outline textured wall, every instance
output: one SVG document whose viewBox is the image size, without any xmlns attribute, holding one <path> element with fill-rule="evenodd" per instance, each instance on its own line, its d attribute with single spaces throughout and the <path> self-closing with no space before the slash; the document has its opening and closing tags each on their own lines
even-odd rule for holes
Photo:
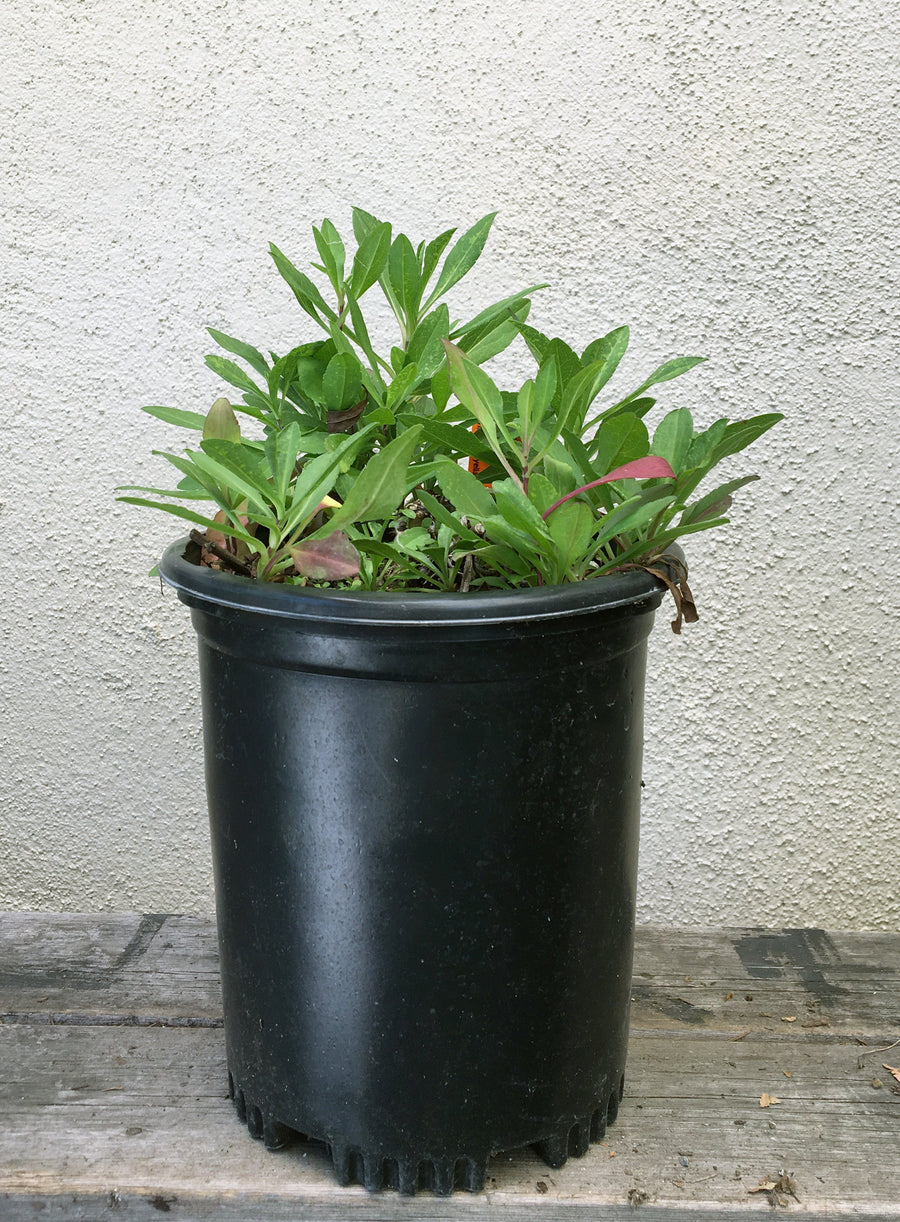
<svg viewBox="0 0 900 1222">
<path fill-rule="evenodd" d="M 440 5 L 423 0 L 280 4 L 270 1 L 7 0 L 0 17 L 5 62 L 0 87 L 4 253 L 0 275 L 2 650 L 0 657 L 0 905 L 24 908 L 191 910 L 211 909 L 193 637 L 184 608 L 144 575 L 173 531 L 167 519 L 113 503 L 113 485 L 159 478 L 150 449 L 176 439 L 137 408 L 151 401 L 204 409 L 219 389 L 202 362 L 207 324 L 273 347 L 309 336 L 264 254 L 270 238 L 300 260 L 309 247 L 309 222 L 328 215 L 343 227 L 355 202 L 423 236 L 501 210 L 486 257 L 456 297 L 460 309 L 542 278 L 554 283 L 535 306 L 536 323 L 584 341 L 625 320 L 633 325 L 632 376 L 671 354 L 705 352 L 711 362 L 667 390 L 666 405 L 690 404 L 701 418 L 781 409 L 789 418 L 735 469 L 765 468 L 764 481 L 741 494 L 730 533 L 700 535 L 689 549 L 702 622 L 677 640 L 661 615 L 651 649 L 640 908 L 643 920 L 888 927 L 900 916 L 895 680 L 898 421 L 895 354 L 898 208 L 895 63 L 900 10 L 877 0 L 609 1 L 601 6 L 532 0 Z"/>
</svg>

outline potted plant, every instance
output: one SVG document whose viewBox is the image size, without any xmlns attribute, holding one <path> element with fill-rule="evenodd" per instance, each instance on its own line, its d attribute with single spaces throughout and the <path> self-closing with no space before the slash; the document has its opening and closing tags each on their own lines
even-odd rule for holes
<svg viewBox="0 0 900 1222">
<path fill-rule="evenodd" d="M 192 523 L 191 535 L 167 549 L 158 571 L 190 608 L 199 641 L 206 757 L 231 1093 L 252 1134 L 276 1149 L 297 1132 L 327 1144 L 339 1179 L 405 1191 L 479 1189 L 490 1152 L 533 1143 L 552 1167 L 584 1152 L 614 1118 L 623 1089 L 634 918 L 646 638 L 666 588 L 675 596 L 675 629 L 697 617 L 677 539 L 724 523 L 732 495 L 752 474 L 697 491 L 720 461 L 744 448 L 781 418 L 777 413 L 697 428 L 687 407 L 670 411 L 649 431 L 653 388 L 689 370 L 701 357 L 670 359 L 623 397 L 603 394 L 629 343 L 622 326 L 577 351 L 527 323 L 534 286 L 497 301 L 463 324 L 452 321 L 444 296 L 476 263 L 494 217 L 418 245 L 356 208 L 353 259 L 330 221 L 313 230 L 325 292 L 273 246 L 272 257 L 306 315 L 324 334 L 277 356 L 213 330 L 225 353 L 206 361 L 238 393 L 202 414 L 163 406 L 144 410 L 196 433 L 195 445 L 163 456 L 182 477 L 174 489 L 128 488 L 121 500 L 163 509 Z M 525 341 L 536 372 L 516 391 L 502 390 L 481 366 L 515 340 Z M 378 286 L 397 322 L 397 343 L 376 347 L 362 303 Z"/>
</svg>

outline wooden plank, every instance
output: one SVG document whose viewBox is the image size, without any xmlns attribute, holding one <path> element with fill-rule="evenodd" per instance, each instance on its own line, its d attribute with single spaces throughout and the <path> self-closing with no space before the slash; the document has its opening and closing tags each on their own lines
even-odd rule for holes
<svg viewBox="0 0 900 1222">
<path fill-rule="evenodd" d="M 900 935 L 880 933 L 844 934 L 810 930 L 695 929 L 674 931 L 644 927 L 636 932 L 633 1026 L 650 1029 L 689 1029 L 777 1031 L 784 1018 L 795 1017 L 797 1029 L 878 1035 L 900 1030 Z M 164 1022 L 174 1025 L 221 1021 L 215 925 L 207 919 L 179 916 L 102 916 L 0 913 L 0 1015 L 29 1021 L 128 1020 L 134 1023 Z"/>
<path fill-rule="evenodd" d="M 55 1022 L 105 1018 L 113 1023 L 125 1019 L 137 1024 L 157 1022 L 173 1025 L 221 1023 L 222 1014 L 215 926 L 210 919 L 152 914 L 104 915 L 4 913 L 0 915 L 0 1019 Z"/>
<path fill-rule="evenodd" d="M 796 1180 L 798 1201 L 785 1197 L 790 1212 L 811 1222 L 842 1217 L 883 1222 L 900 1218 L 900 1097 L 881 1061 L 900 1062 L 900 1051 L 876 1051 L 900 1037 L 900 936 L 787 930 L 638 930 L 627 1094 L 616 1127 L 583 1159 L 551 1172 L 527 1150 L 493 1158 L 485 1194 L 438 1199 L 425 1192 L 413 1200 L 336 1187 L 322 1148 L 309 1144 L 271 1155 L 249 1137 L 227 1100 L 214 925 L 188 917 L 0 914 L 0 1218 L 7 1222 L 36 1217 L 87 1222 L 103 1217 L 247 1220 L 433 1218 L 573 1219 L 612 1220 L 635 1216 L 675 1222 L 768 1212 L 769 1197 L 749 1190 L 787 1170 Z M 760 1108 L 763 1093 L 782 1101 Z"/>
<path fill-rule="evenodd" d="M 887 1087 L 872 1088 L 872 1063 L 858 1069 L 859 1045 L 806 1038 L 728 1040 L 701 1034 L 645 1033 L 632 1039 L 627 1097 L 616 1124 L 588 1155 L 552 1172 L 526 1150 L 492 1158 L 486 1192 L 476 1197 L 458 1193 L 449 1202 L 424 1193 L 411 1202 L 388 1193 L 373 1198 L 358 1188 L 337 1188 L 322 1148 L 302 1144 L 272 1155 L 250 1138 L 225 1097 L 223 1034 L 218 1029 L 43 1027 L 15 1024 L 0 1029 L 0 1106 L 5 1120 L 0 1145 L 0 1216 L 9 1221 L 40 1216 L 94 1219 L 117 1201 L 128 1217 L 150 1217 L 165 1211 L 178 1218 L 396 1218 L 533 1218 L 624 1219 L 640 1201 L 642 1216 L 675 1222 L 700 1212 L 705 1218 L 763 1211 L 768 1197 L 749 1193 L 761 1180 L 790 1170 L 798 1186 L 790 1211 L 803 1218 L 897 1218 L 900 1199 L 900 1162 L 896 1156 L 900 1098 Z M 782 1100 L 764 1110 L 758 1103 L 763 1091 Z"/>
<path fill-rule="evenodd" d="M 822 1029 L 859 1035 L 900 1030 L 900 935 L 877 932 L 848 934 L 809 929 L 660 930 L 638 929 L 635 956 L 633 1023 L 650 1028 L 693 1026 L 727 1030 L 776 1030 L 784 1019 L 794 1017 L 798 1030 Z"/>
</svg>

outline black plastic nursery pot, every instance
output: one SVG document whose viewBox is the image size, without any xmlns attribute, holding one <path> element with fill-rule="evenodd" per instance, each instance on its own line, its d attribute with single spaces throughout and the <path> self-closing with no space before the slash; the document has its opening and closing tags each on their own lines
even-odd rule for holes
<svg viewBox="0 0 900 1222">
<path fill-rule="evenodd" d="M 585 1152 L 615 1117 L 623 1090 L 630 995 L 638 844 L 646 641 L 664 586 L 643 571 L 615 574 L 572 585 L 508 592 L 430 595 L 373 594 L 269 585 L 199 567 L 183 559 L 184 542 L 167 549 L 159 572 L 190 608 L 199 641 L 207 783 L 215 875 L 229 1081 L 236 1107 L 252 1133 L 274 1149 L 298 1133 L 327 1144 L 339 1180 L 381 1189 L 480 1190 L 490 1154 L 532 1144 L 552 1167 Z"/>
</svg>

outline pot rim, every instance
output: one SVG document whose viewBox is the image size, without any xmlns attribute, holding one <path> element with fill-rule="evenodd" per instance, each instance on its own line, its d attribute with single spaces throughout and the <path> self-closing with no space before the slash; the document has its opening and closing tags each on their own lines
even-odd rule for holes
<svg viewBox="0 0 900 1222">
<path fill-rule="evenodd" d="M 349 625 L 414 625 L 424 627 L 450 624 L 468 626 L 555 619 L 613 610 L 636 612 L 658 607 L 666 590 L 663 583 L 643 570 L 604 574 L 581 582 L 529 589 L 422 593 L 374 591 L 341 591 L 263 583 L 243 576 L 202 567 L 184 559 L 188 536 L 171 543 L 160 559 L 158 569 L 161 580 L 176 590 L 179 598 L 189 605 L 213 605 L 286 619 L 340 622 Z M 669 552 L 681 559 L 681 549 L 672 545 Z"/>
</svg>

